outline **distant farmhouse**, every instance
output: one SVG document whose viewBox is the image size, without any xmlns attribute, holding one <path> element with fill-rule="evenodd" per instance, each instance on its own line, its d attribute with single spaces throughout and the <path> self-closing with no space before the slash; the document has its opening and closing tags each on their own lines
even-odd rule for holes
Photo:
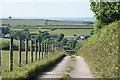
<svg viewBox="0 0 120 80">
<path fill-rule="evenodd" d="M 86 40 L 90 38 L 90 36 L 88 35 L 82 35 L 80 36 L 64 36 L 64 38 L 66 38 L 68 40 Z"/>
<path fill-rule="evenodd" d="M 6 38 L 11 36 L 9 35 L 11 34 L 6 34 L 5 36 Z"/>
<path fill-rule="evenodd" d="M 58 38 L 58 34 L 50 34 L 50 36 L 49 34 L 50 38 Z"/>
<path fill-rule="evenodd" d="M 68 39 L 66 40 L 72 40 L 70 39 L 75 40 L 80 38 L 77 36 L 64 36 L 64 38 Z"/>
<path fill-rule="evenodd" d="M 88 35 L 81 35 L 80 38 L 82 40 L 86 40 L 90 38 L 90 36 Z"/>
</svg>

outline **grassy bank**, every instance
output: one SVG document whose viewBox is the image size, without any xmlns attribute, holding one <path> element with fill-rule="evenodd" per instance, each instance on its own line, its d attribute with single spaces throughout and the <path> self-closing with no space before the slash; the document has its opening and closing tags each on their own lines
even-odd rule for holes
<svg viewBox="0 0 120 80">
<path fill-rule="evenodd" d="M 15 80 L 19 79 L 22 80 L 28 80 L 26 79 L 30 80 L 34 80 L 32 79 L 39 73 L 46 70 L 51 67 L 66 55 L 62 52 L 57 52 L 56 54 L 52 55 L 51 55 L 47 58 L 41 59 L 40 61 L 36 61 L 35 63 L 35 61 L 32 63 L 30 63 L 26 65 L 22 65 L 22 67 L 18 68 L 20 67 L 13 68 L 15 69 L 11 72 L 10 72 L 7 70 L 2 73 L 2 76 L 3 80 L 4 80 L 4 78 Z M 6 64 L 7 66 L 6 62 L 8 61 L 5 61 L 4 64 L 1 65 L 5 65 Z M 15 60 L 15 57 L 14 58 Z"/>
<path fill-rule="evenodd" d="M 118 47 L 119 49 L 118 44 L 118 27 L 120 27 L 120 21 L 117 21 L 105 26 L 95 34 L 88 40 L 86 42 L 80 50 L 79 49 L 78 55 L 83 56 L 90 67 L 94 75 L 98 78 L 118 78 L 120 73 L 119 71 L 118 71 L 120 67 L 118 63 Z"/>
</svg>

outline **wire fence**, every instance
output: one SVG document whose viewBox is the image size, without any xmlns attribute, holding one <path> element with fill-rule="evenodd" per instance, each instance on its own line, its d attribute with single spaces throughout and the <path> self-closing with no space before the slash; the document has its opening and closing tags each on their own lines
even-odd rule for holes
<svg viewBox="0 0 120 80">
<path fill-rule="evenodd" d="M 2 59 L 5 61 L 3 62 L 7 62 L 4 64 L 7 66 L 9 65 L 9 71 L 12 71 L 14 69 L 14 65 L 17 65 L 17 67 L 22 67 L 20 66 L 35 62 L 36 61 L 40 61 L 41 59 L 48 58 L 49 56 L 54 54 L 58 52 L 56 51 L 60 51 L 63 50 L 62 46 L 58 43 L 51 43 L 43 42 L 39 43 L 41 42 L 37 40 L 31 40 L 25 39 L 25 44 L 22 44 L 22 41 L 24 40 L 19 39 L 18 49 L 16 50 L 13 49 L 13 44 L 14 40 L 13 37 L 10 37 L 9 48 L 10 49 L 6 51 L 8 52 L 3 51 L 4 57 L 5 55 L 9 56 L 8 55 L 10 56 L 6 58 L 6 59 Z M 22 46 L 24 45 L 25 47 L 24 46 L 25 50 L 22 50 Z M 17 62 L 15 61 L 13 60 L 17 60 Z M 7 61 L 6 60 L 8 58 L 9 58 Z M 7 64 L 8 62 L 9 64 Z"/>
</svg>

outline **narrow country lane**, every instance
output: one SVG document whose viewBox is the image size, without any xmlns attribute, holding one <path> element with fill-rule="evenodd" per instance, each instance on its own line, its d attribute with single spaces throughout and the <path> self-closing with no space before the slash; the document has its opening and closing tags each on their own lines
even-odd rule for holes
<svg viewBox="0 0 120 80">
<path fill-rule="evenodd" d="M 70 61 L 70 57 L 72 56 L 68 56 L 64 57 L 64 58 L 61 62 L 57 64 L 52 68 L 48 70 L 45 72 L 39 74 L 35 79 L 38 80 L 46 78 L 62 78 L 63 74 L 67 73 L 66 72 L 67 67 L 70 66 L 74 66 L 74 70 L 72 72 L 71 70 L 70 76 L 73 78 L 94 78 L 88 66 L 84 60 L 84 58 L 79 56 L 76 56 L 75 59 L 77 60 L 73 61 Z"/>
<path fill-rule="evenodd" d="M 93 78 L 93 76 L 90 70 L 83 57 L 79 56 L 76 56 L 76 61 L 73 62 L 72 60 L 71 65 L 73 65 L 75 67 L 73 71 L 72 70 L 70 74 L 72 78 Z"/>
</svg>

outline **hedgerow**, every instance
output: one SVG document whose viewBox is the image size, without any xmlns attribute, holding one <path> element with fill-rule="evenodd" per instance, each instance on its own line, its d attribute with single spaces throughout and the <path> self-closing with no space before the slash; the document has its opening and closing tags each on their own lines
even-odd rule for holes
<svg viewBox="0 0 120 80">
<path fill-rule="evenodd" d="M 120 70 L 119 72 L 120 65 L 118 63 L 119 56 L 118 55 L 119 44 L 118 39 L 118 27 L 120 27 L 120 21 L 116 21 L 118 22 L 114 22 L 108 25 L 106 25 L 95 34 L 89 39 L 87 40 L 83 46 L 79 51 L 79 55 L 83 56 L 90 67 L 94 75 L 98 78 L 116 78 L 120 77 Z"/>
</svg>

